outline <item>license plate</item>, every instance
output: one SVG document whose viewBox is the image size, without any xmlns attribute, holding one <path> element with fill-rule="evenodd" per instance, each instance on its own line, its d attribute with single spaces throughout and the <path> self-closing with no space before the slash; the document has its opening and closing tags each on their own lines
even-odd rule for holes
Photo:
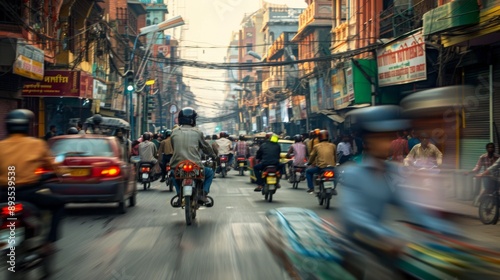
<svg viewBox="0 0 500 280">
<path fill-rule="evenodd" d="M 276 177 L 266 177 L 266 182 L 268 185 L 272 185 L 277 183 L 277 181 Z"/>
<path fill-rule="evenodd" d="M 149 174 L 145 173 L 143 173 L 142 176 L 143 179 L 148 179 L 149 178 Z"/>
<path fill-rule="evenodd" d="M 88 176 L 90 174 L 90 170 L 88 169 L 71 169 L 70 172 L 71 176 L 80 177 L 84 176 Z"/>
<path fill-rule="evenodd" d="M 238 166 L 243 167 L 244 165 L 244 163 L 242 162 L 238 164 L 240 165 Z"/>
<path fill-rule="evenodd" d="M 324 188 L 326 189 L 330 189 L 334 188 L 334 181 L 327 181 L 325 182 L 324 183 Z"/>
<path fill-rule="evenodd" d="M 227 165 L 225 163 L 221 163 L 221 167 L 225 167 Z"/>
</svg>

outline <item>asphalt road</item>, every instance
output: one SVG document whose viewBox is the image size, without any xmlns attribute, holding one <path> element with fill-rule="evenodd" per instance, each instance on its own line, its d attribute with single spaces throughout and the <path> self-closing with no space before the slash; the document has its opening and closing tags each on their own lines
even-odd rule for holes
<svg viewBox="0 0 500 280">
<path fill-rule="evenodd" d="M 317 204 L 316 198 L 306 192 L 306 182 L 301 182 L 298 189 L 292 189 L 290 184 L 282 180 L 282 187 L 276 194 L 272 203 L 266 202 L 261 194 L 253 191 L 255 185 L 250 184 L 248 175 L 241 177 L 232 170 L 226 178 L 217 177 L 213 183 L 210 195 L 216 200 L 213 208 L 200 209 L 192 226 L 186 226 L 183 209 L 170 207 L 170 199 L 175 195 L 168 191 L 163 183 L 155 182 L 149 190 L 143 191 L 141 185 L 137 199 L 137 205 L 123 215 L 115 214 L 114 204 L 68 205 L 67 214 L 62 227 L 62 237 L 58 243 L 60 250 L 56 256 L 54 279 L 74 280 L 99 279 L 107 280 L 150 279 L 259 279 L 291 279 L 285 268 L 261 238 L 267 235 L 265 213 L 269 209 L 281 207 L 301 207 L 313 210 L 321 217 L 334 223 L 338 220 L 337 199 L 332 200 L 331 209 L 327 210 Z M 468 219 L 460 223 L 463 230 L 481 233 L 481 222 Z M 398 217 L 399 211 L 390 211 L 394 217 Z"/>
<path fill-rule="evenodd" d="M 61 250 L 56 257 L 56 273 L 54 279 L 223 279 L 290 279 L 286 271 L 275 258 L 263 241 L 266 223 L 264 214 L 268 209 L 294 206 L 314 209 L 322 216 L 331 220 L 336 214 L 334 201 L 330 210 L 322 209 L 316 202 L 314 196 L 306 193 L 305 182 L 301 182 L 298 189 L 291 189 L 289 183 L 282 183 L 283 187 L 277 192 L 272 203 L 264 201 L 262 194 L 253 191 L 255 186 L 250 184 L 248 175 L 241 177 L 232 170 L 227 178 L 215 178 L 211 190 L 211 195 L 215 200 L 214 207 L 200 210 L 193 225 L 186 227 L 183 209 L 170 207 L 170 199 L 175 195 L 166 190 L 165 185 L 155 181 L 147 192 L 140 189 L 136 206 L 123 215 L 114 214 L 114 205 L 68 205 L 67 218 L 63 221 L 62 238 L 57 244 Z"/>
</svg>

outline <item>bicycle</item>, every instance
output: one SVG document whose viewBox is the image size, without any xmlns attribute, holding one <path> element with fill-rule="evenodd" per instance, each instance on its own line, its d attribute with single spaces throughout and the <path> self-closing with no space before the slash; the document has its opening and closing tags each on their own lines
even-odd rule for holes
<svg viewBox="0 0 500 280">
<path fill-rule="evenodd" d="M 495 180 L 495 190 L 491 193 L 484 196 L 480 198 L 479 207 L 479 218 L 482 223 L 487 225 L 492 224 L 494 225 L 498 223 L 500 208 L 500 196 L 498 184 L 498 180 Z"/>
</svg>

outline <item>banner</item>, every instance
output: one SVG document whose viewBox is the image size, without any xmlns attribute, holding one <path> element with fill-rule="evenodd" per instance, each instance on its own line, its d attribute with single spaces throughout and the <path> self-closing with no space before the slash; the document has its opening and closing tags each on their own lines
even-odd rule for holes
<svg viewBox="0 0 500 280">
<path fill-rule="evenodd" d="M 318 112 L 319 110 L 318 104 L 317 83 L 317 79 L 315 78 L 313 78 L 309 80 L 310 97 L 311 109 L 310 107 L 311 112 Z"/>
<path fill-rule="evenodd" d="M 378 83 L 380 87 L 413 82 L 427 79 L 426 72 L 426 62 L 425 43 L 422 35 L 422 31 L 421 31 L 404 39 L 398 40 L 382 48 L 377 50 Z"/>
</svg>

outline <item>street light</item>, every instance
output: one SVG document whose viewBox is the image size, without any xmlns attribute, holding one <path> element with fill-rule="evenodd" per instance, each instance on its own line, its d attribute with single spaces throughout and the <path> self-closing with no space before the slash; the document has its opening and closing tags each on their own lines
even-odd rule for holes
<svg viewBox="0 0 500 280">
<path fill-rule="evenodd" d="M 138 41 L 141 36 L 147 35 L 152 33 L 153 35 L 151 39 L 148 43 L 146 48 L 144 57 L 136 72 L 132 83 L 128 83 L 127 88 L 129 95 L 128 101 L 129 101 L 130 120 L 131 134 L 134 138 L 135 127 L 133 114 L 134 110 L 133 97 L 133 92 L 135 87 L 135 83 L 139 77 L 141 77 L 147 64 L 147 60 L 150 54 L 150 50 L 157 37 L 158 33 L 162 31 L 180 26 L 186 24 L 180 15 L 172 18 L 154 25 L 151 25 L 146 27 L 140 28 L 140 32 L 136 37 L 134 43 L 132 52 L 130 58 L 130 65 L 127 65 L 126 73 L 131 70 Z"/>
</svg>

